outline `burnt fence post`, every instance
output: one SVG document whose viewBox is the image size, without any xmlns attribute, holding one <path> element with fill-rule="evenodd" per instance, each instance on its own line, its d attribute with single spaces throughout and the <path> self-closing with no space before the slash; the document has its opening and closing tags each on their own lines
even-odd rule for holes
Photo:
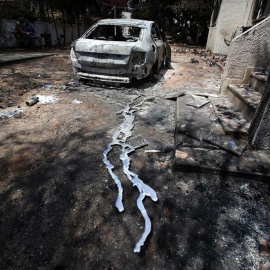
<svg viewBox="0 0 270 270">
<path fill-rule="evenodd" d="M 249 140 L 249 145 L 254 149 L 269 150 L 270 148 L 270 76 L 269 74 L 265 87 L 265 89 L 262 96 L 261 101 L 255 113 L 254 117 L 250 126 L 248 138 Z"/>
</svg>

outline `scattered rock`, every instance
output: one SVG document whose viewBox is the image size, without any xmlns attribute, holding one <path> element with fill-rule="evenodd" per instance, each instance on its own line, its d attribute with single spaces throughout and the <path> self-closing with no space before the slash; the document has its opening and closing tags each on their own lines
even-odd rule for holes
<svg viewBox="0 0 270 270">
<path fill-rule="evenodd" d="M 199 61 L 197 59 L 193 58 L 191 58 L 191 63 L 199 63 Z"/>
<path fill-rule="evenodd" d="M 260 257 L 270 257 L 270 251 L 269 242 L 266 240 L 260 235 L 258 236 L 259 248 L 259 253 Z"/>
<path fill-rule="evenodd" d="M 270 270 L 270 262 L 267 262 L 261 266 L 260 269 L 261 270 Z"/>
<path fill-rule="evenodd" d="M 166 186 L 163 186 L 163 189 L 168 190 L 168 186 L 164 185 Z"/>
<path fill-rule="evenodd" d="M 249 187 L 249 183 L 245 184 L 241 186 L 239 187 L 241 188 L 239 188 L 241 192 L 247 191 Z"/>
<path fill-rule="evenodd" d="M 180 190 L 182 186 L 181 182 L 177 182 L 176 184 L 177 188 L 180 188 Z"/>
<path fill-rule="evenodd" d="M 196 190 L 200 192 L 202 192 L 206 191 L 206 190 L 205 186 L 200 183 L 200 184 L 197 185 L 193 188 Z"/>
<path fill-rule="evenodd" d="M 240 195 L 247 200 L 250 200 L 254 198 L 254 194 L 252 192 L 250 188 L 250 184 L 247 184 L 240 186 L 239 191 L 240 189 Z"/>
<path fill-rule="evenodd" d="M 80 101 L 76 99 L 71 102 L 74 104 L 82 104 L 82 101 Z"/>
</svg>

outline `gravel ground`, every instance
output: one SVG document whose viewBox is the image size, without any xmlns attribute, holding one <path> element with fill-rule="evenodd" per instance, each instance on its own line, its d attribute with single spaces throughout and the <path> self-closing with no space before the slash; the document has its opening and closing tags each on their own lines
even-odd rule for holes
<svg viewBox="0 0 270 270">
<path fill-rule="evenodd" d="M 3 106 L 7 108 L 11 100 L 10 111 L 19 106 L 24 110 L 14 117 L 0 120 L 0 269 L 70 269 L 131 269 L 169 269 L 229 269 L 257 269 L 269 259 L 259 255 L 259 236 L 270 241 L 270 189 L 268 183 L 241 178 L 175 171 L 172 167 L 173 153 L 169 151 L 174 142 L 175 116 L 175 102 L 163 99 L 162 94 L 174 91 L 176 87 L 211 87 L 206 82 L 212 78 L 214 91 L 220 75 L 216 67 L 212 68 L 205 63 L 193 64 L 189 63 L 192 54 L 174 55 L 173 70 L 161 70 L 156 76 L 128 87 L 94 86 L 77 81 L 72 75 L 70 61 L 66 53 L 54 56 L 0 67 L 1 73 L 5 75 L 0 85 Z M 132 250 L 144 231 L 144 221 L 136 205 L 138 192 L 125 177 L 119 157 L 121 148 L 115 147 L 108 157 L 115 166 L 115 172 L 122 181 L 124 192 L 123 202 L 126 210 L 120 214 L 114 206 L 117 195 L 117 189 L 102 161 L 103 152 L 124 119 L 118 112 L 136 97 L 143 94 L 140 100 L 145 99 L 135 118 L 133 134 L 129 141 L 134 145 L 143 139 L 149 144 L 130 155 L 132 161 L 130 169 L 157 192 L 158 203 L 146 198 L 144 203 L 152 222 L 152 231 L 141 253 L 136 255 Z M 25 101 L 35 95 L 58 98 L 55 103 L 38 104 L 26 108 Z M 179 67 L 185 67 L 184 81 L 176 82 L 173 73 Z M 204 70 L 199 80 L 194 79 L 196 70 Z M 165 153 L 155 153 L 146 151 L 170 149 Z M 189 81 L 188 74 L 192 76 Z"/>
</svg>

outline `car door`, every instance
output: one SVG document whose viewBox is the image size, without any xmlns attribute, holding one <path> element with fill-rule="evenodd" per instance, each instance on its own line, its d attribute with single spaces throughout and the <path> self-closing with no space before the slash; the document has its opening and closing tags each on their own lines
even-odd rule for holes
<svg viewBox="0 0 270 270">
<path fill-rule="evenodd" d="M 164 43 L 163 41 L 158 27 L 157 24 L 153 23 L 151 29 L 151 35 L 154 42 L 156 46 L 156 49 L 158 53 L 157 62 L 158 64 L 157 69 L 158 69 L 163 65 L 164 47 Z"/>
</svg>

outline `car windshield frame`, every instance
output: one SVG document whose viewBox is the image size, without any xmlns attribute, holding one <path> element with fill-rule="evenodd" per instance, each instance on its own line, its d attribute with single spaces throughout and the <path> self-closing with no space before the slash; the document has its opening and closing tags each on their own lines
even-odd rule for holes
<svg viewBox="0 0 270 270">
<path fill-rule="evenodd" d="M 143 25 L 120 23 L 99 23 L 90 28 L 82 37 L 82 38 L 92 40 L 106 41 L 127 42 L 133 42 L 142 41 L 146 27 Z M 135 33 L 135 35 L 130 33 L 130 30 L 133 30 Z M 106 32 L 108 32 L 107 34 L 106 36 Z"/>
</svg>

